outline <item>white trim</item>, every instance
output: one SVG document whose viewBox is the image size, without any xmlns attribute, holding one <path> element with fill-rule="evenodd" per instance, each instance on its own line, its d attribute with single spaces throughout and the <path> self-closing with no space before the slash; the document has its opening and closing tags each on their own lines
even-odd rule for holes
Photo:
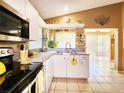
<svg viewBox="0 0 124 93">
<path fill-rule="evenodd" d="M 58 28 L 82 28 L 86 25 L 82 24 L 46 24 L 46 26 L 45 24 L 43 28 L 55 28 L 53 29 Z"/>
</svg>

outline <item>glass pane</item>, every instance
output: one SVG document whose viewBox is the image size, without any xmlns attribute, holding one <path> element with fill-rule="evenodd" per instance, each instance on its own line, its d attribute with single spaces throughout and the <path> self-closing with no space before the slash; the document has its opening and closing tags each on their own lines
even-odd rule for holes
<svg viewBox="0 0 124 93">
<path fill-rule="evenodd" d="M 1 10 L 0 11 L 0 33 L 8 35 L 6 34 L 10 35 L 8 34 L 15 35 L 20 35 L 21 25 L 21 21 L 14 18 L 15 17 L 10 16 L 10 13 L 9 15 Z"/>
</svg>

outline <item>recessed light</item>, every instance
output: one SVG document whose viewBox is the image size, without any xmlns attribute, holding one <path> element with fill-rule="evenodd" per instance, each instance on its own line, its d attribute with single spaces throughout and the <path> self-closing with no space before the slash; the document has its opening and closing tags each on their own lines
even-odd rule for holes
<svg viewBox="0 0 124 93">
<path fill-rule="evenodd" d="M 66 12 L 69 11 L 69 7 L 67 6 L 66 5 L 64 9 Z"/>
</svg>

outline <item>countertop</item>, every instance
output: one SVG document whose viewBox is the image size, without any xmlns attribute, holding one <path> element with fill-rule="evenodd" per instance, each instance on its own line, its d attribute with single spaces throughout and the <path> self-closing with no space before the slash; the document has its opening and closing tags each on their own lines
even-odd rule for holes
<svg viewBox="0 0 124 93">
<path fill-rule="evenodd" d="M 23 91 L 32 81 L 37 75 L 39 71 L 43 68 L 43 64 L 41 63 L 33 63 L 29 65 L 21 65 L 17 62 L 14 62 L 13 64 L 13 68 L 12 70 L 5 73 L 4 75 L 0 76 L 0 83 L 1 81 L 0 86 L 0 93 L 21 93 L 21 91 Z"/>
<path fill-rule="evenodd" d="M 33 62 L 44 62 L 50 58 L 51 56 L 56 54 L 56 51 L 49 51 L 45 52 L 39 52 L 37 55 L 33 56 L 30 57 L 30 61 Z"/>
<path fill-rule="evenodd" d="M 37 55 L 30 57 L 30 61 L 33 62 L 46 62 L 51 56 L 56 55 L 84 55 L 89 56 L 89 54 L 83 52 L 71 53 L 65 53 L 54 51 L 49 51 L 45 52 L 39 52 Z"/>
</svg>

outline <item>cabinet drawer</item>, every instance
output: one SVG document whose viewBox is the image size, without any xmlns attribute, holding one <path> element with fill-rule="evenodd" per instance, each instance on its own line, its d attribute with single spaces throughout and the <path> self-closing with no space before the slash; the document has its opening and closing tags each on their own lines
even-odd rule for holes
<svg viewBox="0 0 124 93">
<path fill-rule="evenodd" d="M 87 56 L 80 56 L 80 60 L 88 60 L 90 58 Z"/>
</svg>

